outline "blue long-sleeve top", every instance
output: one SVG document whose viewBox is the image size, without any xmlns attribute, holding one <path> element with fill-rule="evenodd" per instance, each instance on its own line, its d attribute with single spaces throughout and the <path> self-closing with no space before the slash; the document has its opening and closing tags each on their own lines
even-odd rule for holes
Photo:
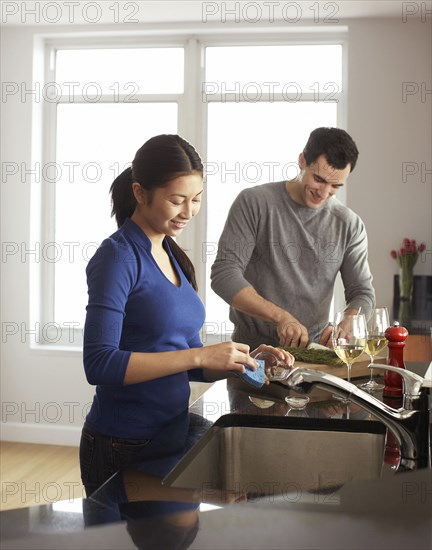
<svg viewBox="0 0 432 550">
<path fill-rule="evenodd" d="M 204 306 L 184 274 L 166 242 L 164 246 L 179 277 L 180 286 L 173 285 L 162 272 L 151 254 L 151 242 L 138 225 L 128 218 L 120 229 L 102 243 L 87 266 L 88 302 L 84 333 L 84 367 L 88 382 L 97 386 L 93 402 L 86 419 L 87 423 L 98 432 L 115 437 L 139 439 L 151 439 L 188 407 L 190 391 L 189 380 L 202 380 L 202 369 L 195 369 L 132 385 L 124 385 L 125 372 L 132 352 L 158 352 L 182 350 L 202 346 L 199 333 L 205 318 Z"/>
</svg>

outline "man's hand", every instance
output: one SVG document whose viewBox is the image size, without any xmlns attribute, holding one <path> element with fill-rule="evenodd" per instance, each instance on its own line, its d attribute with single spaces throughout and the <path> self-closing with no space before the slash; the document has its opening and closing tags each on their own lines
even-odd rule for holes
<svg viewBox="0 0 432 550">
<path fill-rule="evenodd" d="M 253 287 L 249 286 L 240 290 L 234 297 L 230 305 L 252 317 L 258 318 L 268 323 L 275 324 L 279 340 L 281 346 L 290 347 L 306 347 L 309 341 L 309 337 L 307 329 L 294 317 L 289 313 L 278 306 L 259 295 Z"/>
<path fill-rule="evenodd" d="M 280 343 L 283 347 L 299 347 L 303 348 L 307 346 L 309 341 L 309 337 L 307 329 L 299 321 L 289 314 L 285 313 L 278 322 L 277 327 L 277 331 Z"/>
<path fill-rule="evenodd" d="M 331 338 L 332 332 L 332 328 L 333 328 L 331 324 L 328 324 L 324 329 L 321 335 L 320 339 L 318 343 L 325 346 L 329 348 L 332 348 Z"/>
</svg>

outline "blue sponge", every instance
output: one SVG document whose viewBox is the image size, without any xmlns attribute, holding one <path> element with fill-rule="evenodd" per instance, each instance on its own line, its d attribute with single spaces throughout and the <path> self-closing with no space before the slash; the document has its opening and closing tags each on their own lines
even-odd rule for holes
<svg viewBox="0 0 432 550">
<path fill-rule="evenodd" d="M 265 378 L 264 379 L 264 374 L 265 360 L 255 360 L 260 365 L 255 371 L 246 365 L 245 364 L 245 369 L 246 369 L 245 373 L 241 374 L 236 373 L 239 377 L 247 383 L 254 387 L 259 388 L 263 386 Z"/>
</svg>

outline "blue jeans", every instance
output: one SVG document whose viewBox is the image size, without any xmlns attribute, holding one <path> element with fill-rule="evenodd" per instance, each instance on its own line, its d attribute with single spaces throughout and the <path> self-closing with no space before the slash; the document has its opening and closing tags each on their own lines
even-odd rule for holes
<svg viewBox="0 0 432 550">
<path fill-rule="evenodd" d="M 84 424 L 81 437 L 80 448 L 80 456 L 81 478 L 86 491 L 87 497 L 90 495 L 123 466 L 142 460 L 145 456 L 144 448 L 152 441 L 148 439 L 139 440 L 135 439 L 121 439 L 103 435 L 93 430 Z"/>
<path fill-rule="evenodd" d="M 190 449 L 204 434 L 211 427 L 212 423 L 199 415 L 190 412 L 186 409 L 153 439 L 124 439 L 103 435 L 93 430 L 85 423 L 82 431 L 80 447 L 80 455 L 81 477 L 88 497 L 108 479 L 124 466 L 142 464 L 146 467 L 147 473 L 159 476 L 164 476 L 186 451 Z"/>
</svg>

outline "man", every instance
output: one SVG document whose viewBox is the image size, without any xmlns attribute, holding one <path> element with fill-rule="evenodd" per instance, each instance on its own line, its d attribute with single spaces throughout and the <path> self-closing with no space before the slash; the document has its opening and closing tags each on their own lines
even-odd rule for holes
<svg viewBox="0 0 432 550">
<path fill-rule="evenodd" d="M 299 158 L 300 174 L 291 181 L 270 183 L 243 190 L 233 203 L 220 239 L 217 257 L 211 269 L 212 289 L 230 305 L 230 318 L 235 327 L 233 340 L 247 343 L 253 349 L 262 342 L 277 346 L 306 347 L 311 341 L 327 345 L 330 336 L 329 313 L 336 276 L 340 272 L 344 286 L 347 313 L 367 313 L 375 306 L 375 296 L 367 255 L 367 237 L 365 227 L 359 216 L 335 198 L 336 193 L 346 182 L 349 174 L 354 170 L 358 156 L 358 148 L 348 133 L 339 128 L 316 128 L 310 135 L 307 143 Z"/>
</svg>

